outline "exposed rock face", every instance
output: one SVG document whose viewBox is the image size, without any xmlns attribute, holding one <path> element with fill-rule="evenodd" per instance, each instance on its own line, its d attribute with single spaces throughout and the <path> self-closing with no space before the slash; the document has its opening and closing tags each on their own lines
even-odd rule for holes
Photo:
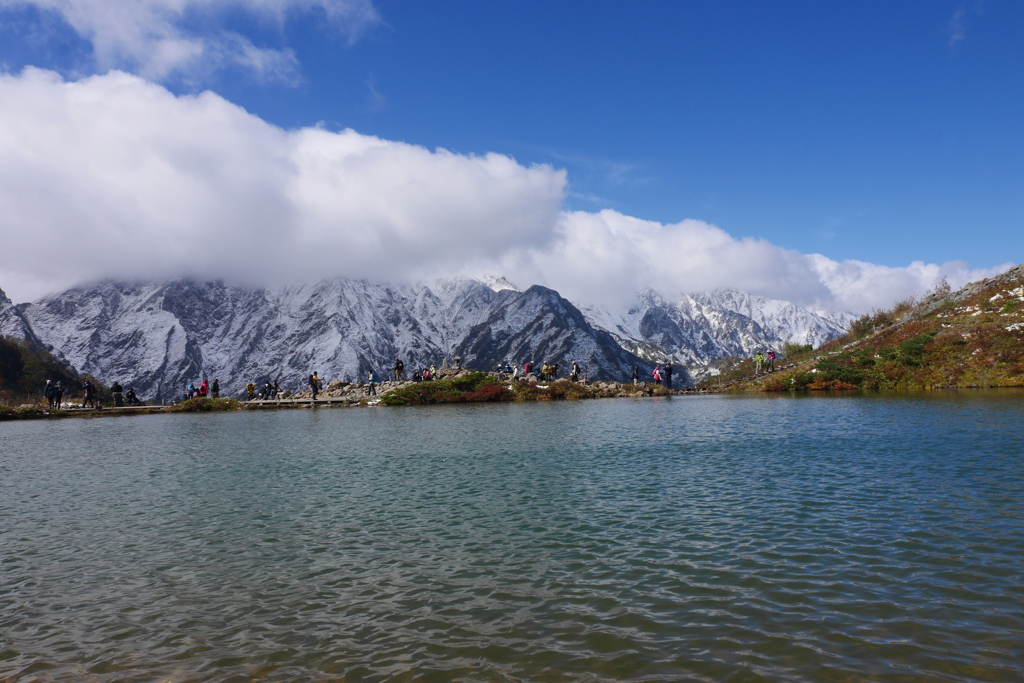
<svg viewBox="0 0 1024 683">
<path fill-rule="evenodd" d="M 394 286 L 340 278 L 274 290 L 237 287 L 218 282 L 177 280 L 161 284 L 110 281 L 72 289 L 31 304 L 14 305 L 0 294 L 0 332 L 55 350 L 78 369 L 105 381 L 131 386 L 146 400 L 178 398 L 188 382 L 219 378 L 224 396 L 241 395 L 247 382 L 278 381 L 283 389 L 306 389 L 306 378 L 314 369 L 326 380 L 364 381 L 370 369 L 386 380 L 397 357 L 403 359 L 407 373 L 461 356 L 465 367 L 492 371 L 499 363 L 558 363 L 565 375 L 574 359 L 591 380 L 625 380 L 637 364 L 643 378 L 648 378 L 651 364 L 671 358 L 676 364 L 676 381 L 683 386 L 688 380 L 682 368 L 792 340 L 817 344 L 842 332 L 846 321 L 815 314 L 788 303 L 752 297 L 737 291 L 684 296 L 673 303 L 650 291 L 640 294 L 638 305 L 624 312 L 592 308 L 581 310 L 552 290 L 537 285 L 522 292 L 505 278 L 440 280 L 418 286 Z"/>
<path fill-rule="evenodd" d="M 284 389 L 304 388 L 307 375 L 316 369 L 322 377 L 363 380 L 371 368 L 386 379 L 396 358 L 402 358 L 408 372 L 463 355 L 465 365 L 490 369 L 498 360 L 559 362 L 565 368 L 573 358 L 595 359 L 595 377 L 620 376 L 623 368 L 640 361 L 616 345 L 607 333 L 594 331 L 576 308 L 550 290 L 535 288 L 522 293 L 504 285 L 498 292 L 474 280 L 445 280 L 414 287 L 396 287 L 337 278 L 310 285 L 288 287 L 278 292 L 183 280 L 157 285 L 108 281 L 89 287 L 81 287 L 20 307 L 21 316 L 45 343 L 60 349 L 76 367 L 103 379 L 134 387 L 143 397 L 159 399 L 177 398 L 187 383 L 204 377 L 220 379 L 223 395 L 240 395 L 248 381 L 278 380 Z M 510 334 L 515 339 L 500 351 L 487 340 Z M 516 320 L 533 320 L 528 329 L 513 331 Z M 500 330 L 488 330 L 487 320 L 505 321 Z M 505 349 L 530 355 L 528 359 L 508 354 Z"/>
<path fill-rule="evenodd" d="M 627 310 L 616 311 L 598 307 L 587 307 L 582 309 L 594 325 L 610 332 L 622 346 L 653 363 L 670 354 L 677 362 L 689 365 L 699 365 L 730 356 L 748 356 L 758 349 L 777 348 L 787 341 L 816 346 L 844 333 L 853 317 L 848 314 L 831 315 L 809 311 L 789 302 L 768 299 L 733 290 L 684 294 L 674 301 L 667 300 L 656 292 L 645 290 L 639 294 L 637 305 Z"/>
<path fill-rule="evenodd" d="M 595 378 L 629 378 L 633 365 L 643 365 L 642 361 L 622 348 L 608 332 L 594 329 L 581 311 L 553 290 L 539 286 L 534 286 L 521 293 L 506 289 L 498 292 L 489 316 L 469 330 L 465 338 L 455 349 L 467 366 L 491 369 L 506 361 L 517 365 L 530 360 L 538 364 L 546 361 L 559 363 L 561 375 L 567 374 L 572 360 L 578 362 L 586 375 Z"/>
<path fill-rule="evenodd" d="M 11 301 L 1 289 L 0 291 L 0 336 L 12 338 L 18 340 L 27 340 L 36 344 L 41 344 L 18 308 Z"/>
</svg>

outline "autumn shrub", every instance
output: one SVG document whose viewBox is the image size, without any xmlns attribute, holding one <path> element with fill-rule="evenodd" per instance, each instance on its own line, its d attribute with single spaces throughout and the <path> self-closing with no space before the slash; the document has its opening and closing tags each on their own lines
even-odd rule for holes
<svg viewBox="0 0 1024 683">
<path fill-rule="evenodd" d="M 565 399 L 573 400 L 578 399 L 585 398 L 589 395 L 587 389 L 582 385 L 564 380 L 560 380 L 548 386 L 547 391 L 549 398 L 558 400 Z"/>
<path fill-rule="evenodd" d="M 512 400 L 512 393 L 494 378 L 483 373 L 475 372 L 459 377 L 417 383 L 391 390 L 383 395 L 380 400 L 385 405 L 392 406 L 489 401 L 505 401 Z"/>
<path fill-rule="evenodd" d="M 485 384 L 474 391 L 463 394 L 457 397 L 466 402 L 492 402 L 511 401 L 513 396 L 511 391 L 503 385 L 497 384 Z"/>
<path fill-rule="evenodd" d="M 198 397 L 186 400 L 171 406 L 168 410 L 172 412 L 216 412 L 237 410 L 239 407 L 239 403 L 236 399 L 230 398 L 217 398 Z"/>
</svg>

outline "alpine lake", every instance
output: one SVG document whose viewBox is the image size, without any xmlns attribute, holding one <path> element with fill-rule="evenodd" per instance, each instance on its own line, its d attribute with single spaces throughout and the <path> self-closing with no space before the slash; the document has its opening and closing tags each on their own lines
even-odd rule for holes
<svg viewBox="0 0 1024 683">
<path fill-rule="evenodd" d="M 1024 391 L 975 391 L 817 396 L 711 396 L 392 408 L 291 410 L 0 423 L 0 681 L 869 681 L 1024 681 Z"/>
</svg>

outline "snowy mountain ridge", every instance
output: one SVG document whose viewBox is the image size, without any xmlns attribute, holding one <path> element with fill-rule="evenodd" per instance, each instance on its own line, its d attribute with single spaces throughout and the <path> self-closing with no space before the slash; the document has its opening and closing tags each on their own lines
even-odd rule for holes
<svg viewBox="0 0 1024 683">
<path fill-rule="evenodd" d="M 702 365 L 724 357 L 750 355 L 758 349 L 782 346 L 786 341 L 817 346 L 845 332 L 854 315 L 845 313 L 827 314 L 810 311 L 790 302 L 755 296 L 745 292 L 727 289 L 679 295 L 675 300 L 667 299 L 657 292 L 647 289 L 639 293 L 636 304 L 624 310 L 592 306 L 581 307 L 592 324 L 611 333 L 624 347 L 653 363 L 669 354 L 675 361 L 688 365 Z"/>
<path fill-rule="evenodd" d="M 591 378 L 625 380 L 635 364 L 646 377 L 651 363 L 667 360 L 692 366 L 790 341 L 818 344 L 843 332 L 842 319 L 831 319 L 791 304 L 728 290 L 687 295 L 671 301 L 650 290 L 641 292 L 635 305 L 623 310 L 576 306 L 551 289 L 535 286 L 522 290 L 504 278 L 447 278 L 424 284 L 396 286 L 338 277 L 311 284 L 297 284 L 275 290 L 184 280 L 156 283 L 99 282 L 16 306 L 0 295 L 0 332 L 58 351 L 80 371 L 135 387 L 145 398 L 177 398 L 186 382 L 218 377 L 226 395 L 239 394 L 248 381 L 278 380 L 287 388 L 297 389 L 313 369 L 326 377 L 359 381 L 372 369 L 384 378 L 397 357 L 411 370 L 461 358 L 464 366 L 489 369 L 500 363 L 555 362 L 565 369 L 575 359 Z"/>
</svg>

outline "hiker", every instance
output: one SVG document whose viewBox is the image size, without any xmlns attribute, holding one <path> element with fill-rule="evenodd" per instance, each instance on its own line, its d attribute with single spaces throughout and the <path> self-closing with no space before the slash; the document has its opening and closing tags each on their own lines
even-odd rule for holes
<svg viewBox="0 0 1024 683">
<path fill-rule="evenodd" d="M 518 363 L 514 368 L 512 372 L 512 381 L 516 382 L 521 379 L 521 372 Z"/>
<path fill-rule="evenodd" d="M 431 376 L 436 378 L 437 376 L 437 369 L 435 365 L 431 364 L 430 368 Z"/>
<path fill-rule="evenodd" d="M 761 373 L 765 358 L 761 351 L 758 351 L 754 357 L 755 371 L 755 376 L 760 375 Z"/>
<path fill-rule="evenodd" d="M 571 361 L 571 368 L 569 377 L 570 381 L 575 382 L 579 382 L 580 371 L 580 367 L 576 361 Z"/>
<path fill-rule="evenodd" d="M 549 373 L 552 380 L 558 380 L 558 373 L 559 367 L 557 363 L 553 363 L 549 368 Z"/>
<path fill-rule="evenodd" d="M 212 398 L 220 398 L 220 390 L 219 379 L 215 378 L 212 385 Z"/>
<path fill-rule="evenodd" d="M 317 400 L 317 396 L 319 389 L 321 380 L 318 376 L 315 370 L 310 376 L 308 381 L 312 391 L 312 400 Z"/>
<path fill-rule="evenodd" d="M 652 377 L 655 384 L 661 384 L 662 377 L 661 372 L 661 366 L 656 364 L 652 372 Z"/>
<path fill-rule="evenodd" d="M 209 395 L 209 386 L 208 381 L 205 377 L 200 386 L 198 393 L 200 397 L 205 398 Z"/>
<path fill-rule="evenodd" d="M 124 397 L 127 405 L 132 406 L 137 406 L 142 405 L 138 398 L 133 387 L 129 387 L 129 388 Z"/>
<path fill-rule="evenodd" d="M 667 389 L 672 390 L 672 375 L 673 371 L 672 366 L 670 362 L 666 362 L 663 368 L 663 372 L 664 382 Z"/>
<path fill-rule="evenodd" d="M 428 368 L 424 368 L 422 372 L 422 377 L 424 381 L 431 381 L 434 379 L 432 374 Z"/>
<path fill-rule="evenodd" d="M 634 365 L 632 370 L 631 379 L 633 384 L 636 385 L 639 380 L 639 370 L 638 366 Z"/>
<path fill-rule="evenodd" d="M 114 407 L 123 407 L 124 405 L 122 393 L 124 388 L 119 384 L 116 380 L 112 386 L 110 387 L 114 401 Z"/>
<path fill-rule="evenodd" d="M 189 383 L 186 388 L 186 399 L 192 399 L 195 395 L 195 388 L 193 383 Z"/>
<path fill-rule="evenodd" d="M 273 389 L 271 383 L 268 381 L 266 381 L 260 396 L 261 400 L 266 400 L 270 398 Z"/>
<path fill-rule="evenodd" d="M 529 361 L 524 364 L 523 369 L 524 375 L 527 376 L 531 373 L 533 366 L 532 362 Z"/>
<path fill-rule="evenodd" d="M 56 409 L 60 409 L 65 392 L 65 388 L 63 384 L 62 380 L 58 380 L 58 381 L 54 390 L 54 397 L 55 405 Z"/>
<path fill-rule="evenodd" d="M 52 382 L 52 380 L 47 380 L 44 389 L 44 397 L 47 399 L 50 410 L 54 408 L 54 399 L 55 387 Z"/>
<path fill-rule="evenodd" d="M 371 370 L 368 374 L 367 396 L 376 396 L 376 384 L 378 380 L 376 373 Z"/>
<path fill-rule="evenodd" d="M 277 379 L 271 385 L 272 396 L 276 399 L 280 400 L 282 397 L 282 392 L 280 388 Z"/>
<path fill-rule="evenodd" d="M 95 386 L 87 379 L 83 384 L 84 395 L 81 408 L 85 408 L 87 403 L 94 408 L 96 408 L 95 396 L 96 392 Z"/>
<path fill-rule="evenodd" d="M 245 387 L 249 402 L 253 400 L 255 395 L 256 386 L 253 382 L 249 382 Z"/>
<path fill-rule="evenodd" d="M 774 372 L 774 364 L 776 355 L 773 349 L 769 349 L 766 356 L 767 364 L 767 372 L 772 373 Z"/>
<path fill-rule="evenodd" d="M 404 372 L 404 363 L 398 358 L 396 358 L 393 368 L 394 375 L 395 381 L 402 381 Z"/>
</svg>

